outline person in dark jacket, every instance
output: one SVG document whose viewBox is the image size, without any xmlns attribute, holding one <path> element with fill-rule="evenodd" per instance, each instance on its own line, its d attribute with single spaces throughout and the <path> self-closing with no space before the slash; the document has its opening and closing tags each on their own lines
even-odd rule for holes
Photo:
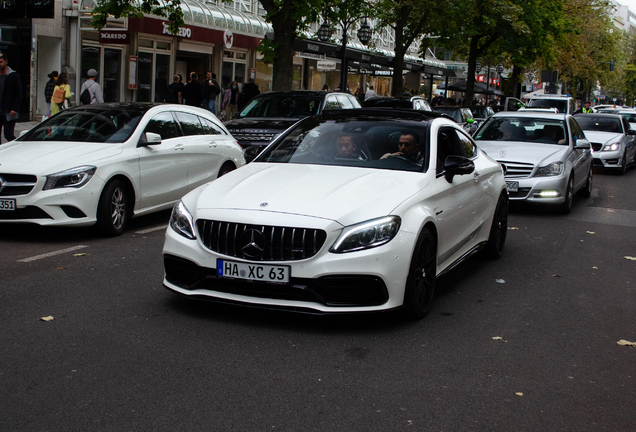
<svg viewBox="0 0 636 432">
<path fill-rule="evenodd" d="M 46 117 L 49 117 L 51 115 L 50 106 L 53 93 L 54 89 L 57 84 L 58 72 L 54 71 L 47 75 L 50 78 L 45 87 L 45 100 L 47 104 L 47 110 Z"/>
<path fill-rule="evenodd" d="M 22 101 L 23 93 L 22 84 L 18 73 L 8 66 L 8 59 L 5 53 L 0 52 L 0 129 L 4 128 L 4 136 L 7 141 L 12 141 L 16 138 L 14 134 L 15 124 L 19 115 L 19 109 Z"/>
<path fill-rule="evenodd" d="M 185 104 L 191 106 L 200 107 L 203 99 L 203 93 L 202 88 L 200 84 L 197 80 L 198 76 L 195 72 L 191 72 L 191 81 L 185 85 L 183 92 L 183 99 L 185 100 Z"/>
<path fill-rule="evenodd" d="M 237 110 L 240 111 L 255 97 L 261 93 L 253 78 L 250 78 L 247 84 L 245 84 L 239 96 L 237 106 Z"/>
</svg>

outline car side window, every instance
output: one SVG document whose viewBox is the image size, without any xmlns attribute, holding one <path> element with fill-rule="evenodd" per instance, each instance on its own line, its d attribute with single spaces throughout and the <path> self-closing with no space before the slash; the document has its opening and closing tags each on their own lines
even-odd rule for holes
<svg viewBox="0 0 636 432">
<path fill-rule="evenodd" d="M 453 128 L 441 128 L 438 133 L 437 142 L 437 162 L 436 171 L 438 175 L 444 171 L 444 164 L 447 157 L 452 155 L 463 156 L 467 157 L 463 144 L 460 140 L 457 130 Z"/>
<path fill-rule="evenodd" d="M 342 109 L 353 109 L 354 107 L 349 100 L 347 96 L 341 95 L 337 95 L 337 99 L 340 104 L 342 105 Z"/>
<path fill-rule="evenodd" d="M 206 129 L 208 134 L 220 135 L 224 135 L 225 134 L 220 127 L 219 127 L 211 121 L 205 118 L 201 117 L 199 117 L 199 119 L 204 127 Z"/>
<path fill-rule="evenodd" d="M 181 112 L 176 112 L 176 115 L 182 128 L 183 132 L 185 136 L 199 135 L 203 135 L 207 134 L 200 122 L 199 117 L 193 114 Z"/>
<path fill-rule="evenodd" d="M 343 107 L 341 103 L 337 100 L 335 95 L 331 95 L 327 97 L 324 109 L 330 110 L 337 109 L 343 109 Z"/>
<path fill-rule="evenodd" d="M 580 138 L 585 139 L 585 136 L 583 131 L 578 123 L 575 119 L 571 118 L 570 118 L 569 122 L 571 131 L 572 133 L 572 137 L 574 145 L 577 145 L 577 140 Z"/>
<path fill-rule="evenodd" d="M 476 155 L 476 149 L 475 145 L 470 138 L 469 138 L 464 134 L 458 131 L 454 131 L 457 133 L 460 144 L 463 149 L 464 155 L 468 158 L 474 158 Z"/>
<path fill-rule="evenodd" d="M 180 136 L 178 131 L 177 126 L 171 113 L 169 112 L 164 112 L 156 115 L 149 121 L 144 131 L 144 132 L 158 133 L 162 138 L 162 140 L 173 138 Z"/>
</svg>

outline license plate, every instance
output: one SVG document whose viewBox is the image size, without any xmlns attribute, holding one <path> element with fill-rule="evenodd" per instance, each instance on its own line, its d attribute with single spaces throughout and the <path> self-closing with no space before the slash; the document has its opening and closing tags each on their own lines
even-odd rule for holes
<svg viewBox="0 0 636 432">
<path fill-rule="evenodd" d="M 0 199 L 0 211 L 15 211 L 16 209 L 16 200 L 14 199 Z"/>
<path fill-rule="evenodd" d="M 290 274 L 290 266 L 282 266 L 262 265 L 250 263 L 244 263 L 217 259 L 217 276 L 236 278 L 257 281 L 275 282 L 284 283 L 289 282 Z"/>
<path fill-rule="evenodd" d="M 518 182 L 506 182 L 506 184 L 508 192 L 518 192 Z"/>
</svg>

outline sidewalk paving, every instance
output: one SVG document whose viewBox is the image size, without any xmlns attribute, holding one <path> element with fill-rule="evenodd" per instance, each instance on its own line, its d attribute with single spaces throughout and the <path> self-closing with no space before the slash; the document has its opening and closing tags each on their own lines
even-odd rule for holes
<svg viewBox="0 0 636 432">
<path fill-rule="evenodd" d="M 18 137 L 22 131 L 28 130 L 34 127 L 41 122 L 39 121 L 28 121 L 26 122 L 17 122 L 15 126 L 14 134 L 17 138 Z M 4 138 L 4 130 L 1 130 L 2 133 L 0 138 L 0 142 L 3 144 L 8 141 Z"/>
</svg>

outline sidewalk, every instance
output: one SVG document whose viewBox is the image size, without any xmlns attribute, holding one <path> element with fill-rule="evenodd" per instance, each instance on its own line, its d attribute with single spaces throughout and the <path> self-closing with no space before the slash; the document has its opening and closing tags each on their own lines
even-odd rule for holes
<svg viewBox="0 0 636 432">
<path fill-rule="evenodd" d="M 22 131 L 29 130 L 41 122 L 39 121 L 30 121 L 26 122 L 17 122 L 15 126 L 14 133 L 15 136 L 18 137 Z M 3 145 L 6 141 L 4 137 L 4 130 L 2 130 L 2 133 L 0 139 L 0 141 Z"/>
</svg>

